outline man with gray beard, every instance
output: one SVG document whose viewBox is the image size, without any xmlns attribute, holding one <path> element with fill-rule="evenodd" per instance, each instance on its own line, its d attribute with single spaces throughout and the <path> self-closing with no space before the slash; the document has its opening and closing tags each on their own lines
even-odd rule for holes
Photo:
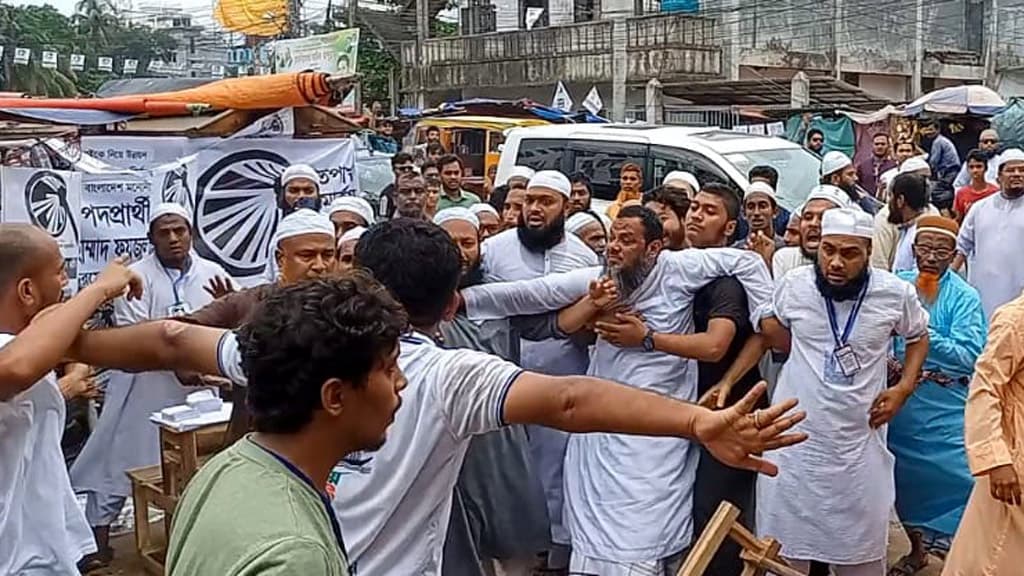
<svg viewBox="0 0 1024 576">
<path fill-rule="evenodd" d="M 663 228 L 654 211 L 636 205 L 623 208 L 612 225 L 607 268 L 593 267 L 521 282 L 483 285 L 462 291 L 469 318 L 495 318 L 538 313 L 570 306 L 559 318 L 559 328 L 569 333 L 595 321 L 598 335 L 588 372 L 685 401 L 697 401 L 697 375 L 691 360 L 663 351 L 665 340 L 693 333 L 692 303 L 698 290 L 714 278 L 731 274 L 741 281 L 753 310 L 771 297 L 771 280 L 763 260 L 753 252 L 725 248 L 700 250 L 663 251 Z M 655 574 L 674 574 L 693 538 L 693 494 L 697 461 L 691 443 L 667 438 L 631 437 L 617 434 L 571 435 L 565 458 L 565 518 L 573 547 L 570 572 L 614 576 L 634 570 Z M 615 306 L 626 306 L 643 319 L 644 329 L 638 339 L 612 330 L 605 314 L 620 322 L 626 318 Z"/>
</svg>

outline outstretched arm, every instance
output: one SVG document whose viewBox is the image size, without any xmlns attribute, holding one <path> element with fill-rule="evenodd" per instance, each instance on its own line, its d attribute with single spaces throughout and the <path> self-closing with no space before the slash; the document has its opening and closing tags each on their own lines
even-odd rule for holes
<svg viewBox="0 0 1024 576">
<path fill-rule="evenodd" d="M 504 406 L 504 420 L 510 423 L 532 423 L 578 433 L 605 432 L 654 436 L 672 436 L 695 439 L 707 447 L 716 458 L 731 466 L 753 470 L 770 475 L 778 473 L 774 465 L 754 455 L 800 442 L 807 438 L 804 433 L 785 433 L 805 417 L 803 412 L 788 413 L 796 406 L 796 399 L 776 404 L 752 417 L 754 405 L 767 388 L 764 383 L 757 385 L 738 403 L 726 410 L 714 412 L 702 407 L 609 381 L 586 377 L 551 377 L 525 371 L 511 385 Z"/>
<path fill-rule="evenodd" d="M 465 289 L 461 293 L 468 317 L 472 320 L 490 320 L 517 316 L 538 314 L 559 310 L 572 304 L 588 293 L 589 282 L 600 275 L 600 267 L 591 267 L 564 273 L 554 274 L 531 280 L 485 284 Z"/>
<path fill-rule="evenodd" d="M 192 325 L 172 320 L 159 320 L 121 328 L 81 331 L 68 352 L 72 359 L 94 366 L 112 368 L 129 372 L 164 370 L 192 371 L 204 374 L 231 376 L 225 373 L 218 360 L 218 353 L 222 338 L 228 331 L 221 329 Z"/>
<path fill-rule="evenodd" d="M 675 279 L 684 293 L 693 294 L 717 277 L 733 276 L 742 284 L 747 296 L 752 324 L 761 318 L 755 316 L 755 310 L 771 301 L 773 290 L 772 278 L 763 259 L 754 252 L 730 248 L 710 248 L 697 250 L 685 250 L 671 253 L 663 252 L 660 258 L 667 258 L 676 268 Z"/>
<path fill-rule="evenodd" d="M 59 364 L 81 328 L 92 314 L 104 303 L 123 294 L 126 288 L 131 287 L 131 297 L 136 298 L 142 295 L 140 278 L 125 266 L 126 258 L 117 258 L 102 272 L 94 283 L 81 291 L 67 302 L 53 307 L 37 315 L 31 324 L 0 348 L 0 401 L 5 401 L 30 387 Z"/>
</svg>

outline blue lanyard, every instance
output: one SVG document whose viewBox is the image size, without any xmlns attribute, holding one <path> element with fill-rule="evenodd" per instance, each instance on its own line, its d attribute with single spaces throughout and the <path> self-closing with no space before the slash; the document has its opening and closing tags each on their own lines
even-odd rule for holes
<svg viewBox="0 0 1024 576">
<path fill-rule="evenodd" d="M 179 295 L 179 287 L 184 281 L 187 275 L 188 269 L 181 270 L 177 279 L 173 278 L 167 268 L 161 265 L 168 278 L 171 282 L 175 305 L 179 305 L 183 303 Z"/>
<path fill-rule="evenodd" d="M 865 296 L 870 279 L 867 279 L 848 317 L 843 331 L 841 335 L 839 331 L 836 312 L 834 304 L 831 298 L 826 298 L 826 305 L 827 313 L 831 329 L 837 348 L 839 348 L 846 345 L 851 334 Z"/>
<path fill-rule="evenodd" d="M 290 472 L 311 488 L 319 497 L 324 507 L 339 548 L 346 565 L 350 565 L 346 546 L 343 537 L 340 526 L 330 502 L 320 489 L 318 490 L 311 479 L 297 467 L 285 458 L 269 449 L 255 442 L 252 443 L 257 446 L 272 456 L 277 460 Z"/>
</svg>

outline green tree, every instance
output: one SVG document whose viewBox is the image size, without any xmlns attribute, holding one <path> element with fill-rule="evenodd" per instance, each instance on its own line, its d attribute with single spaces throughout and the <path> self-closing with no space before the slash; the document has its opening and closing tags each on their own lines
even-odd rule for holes
<svg viewBox="0 0 1024 576">
<path fill-rule="evenodd" d="M 383 102 L 390 102 L 390 77 L 393 71 L 399 67 L 399 63 L 387 49 L 383 46 L 378 39 L 368 34 L 362 33 L 360 39 L 358 57 L 358 71 L 360 75 L 360 81 L 361 99 L 365 105 L 377 99 Z"/>
</svg>

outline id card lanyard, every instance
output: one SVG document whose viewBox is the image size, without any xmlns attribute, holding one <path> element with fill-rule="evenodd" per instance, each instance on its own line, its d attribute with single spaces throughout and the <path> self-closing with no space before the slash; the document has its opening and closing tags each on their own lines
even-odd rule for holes
<svg viewBox="0 0 1024 576">
<path fill-rule="evenodd" d="M 181 271 L 176 280 L 165 266 L 161 266 L 168 278 L 171 282 L 174 299 L 174 306 L 180 306 L 184 304 L 179 293 L 179 288 L 184 282 L 189 271 L 188 269 Z"/>
<path fill-rule="evenodd" d="M 831 329 L 835 342 L 835 350 L 844 349 L 847 345 L 867 291 L 868 282 L 866 281 L 847 319 L 842 333 L 839 332 L 836 309 L 834 304 L 831 298 L 826 298 L 826 304 L 827 314 Z"/>
</svg>

